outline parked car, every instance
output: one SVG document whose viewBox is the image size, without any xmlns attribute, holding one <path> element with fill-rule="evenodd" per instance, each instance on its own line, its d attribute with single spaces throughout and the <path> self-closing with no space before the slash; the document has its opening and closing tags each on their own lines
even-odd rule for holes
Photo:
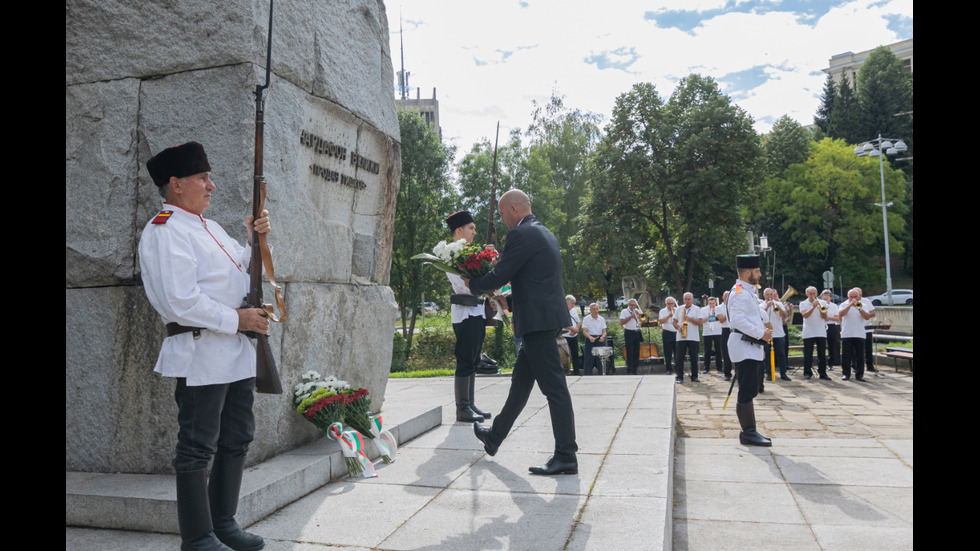
<svg viewBox="0 0 980 551">
<path fill-rule="evenodd" d="M 607 298 L 602 298 L 596 302 L 600 310 L 608 310 L 608 302 Z"/>
<path fill-rule="evenodd" d="M 874 306 L 885 305 L 913 305 L 913 289 L 892 289 L 892 301 L 889 302 L 887 294 L 883 294 L 867 297 Z"/>
<path fill-rule="evenodd" d="M 620 308 L 625 308 L 627 304 L 627 300 L 624 296 L 620 296 L 620 297 L 616 299 L 616 306 Z"/>
<path fill-rule="evenodd" d="M 432 302 L 423 302 L 424 311 L 427 313 L 433 313 L 438 311 L 439 309 L 436 303 Z"/>
</svg>

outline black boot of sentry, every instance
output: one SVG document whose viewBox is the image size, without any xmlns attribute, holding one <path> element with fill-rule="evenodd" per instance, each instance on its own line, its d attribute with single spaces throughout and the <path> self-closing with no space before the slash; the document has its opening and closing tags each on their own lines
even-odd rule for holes
<svg viewBox="0 0 980 551">
<path fill-rule="evenodd" d="M 469 423 L 483 421 L 484 417 L 472 410 L 472 398 L 470 394 L 470 388 L 469 377 L 455 377 L 455 397 L 457 413 L 456 418 L 457 422 L 465 422 Z"/>
<path fill-rule="evenodd" d="M 181 551 L 231 551 L 215 535 L 212 524 L 207 486 L 207 475 L 206 468 L 190 472 L 178 472 L 176 476 L 176 486 L 179 528 L 182 540 Z"/>
<path fill-rule="evenodd" d="M 769 447 L 773 444 L 770 439 L 757 432 L 756 425 L 753 402 L 749 402 L 736 404 L 736 412 L 742 430 L 739 435 L 739 441 L 743 445 Z"/>
<path fill-rule="evenodd" d="M 245 459 L 244 457 L 230 458 L 216 454 L 208 487 L 211 515 L 214 532 L 218 539 L 224 544 L 237 551 L 258 551 L 264 548 L 264 541 L 262 537 L 244 531 L 235 519 L 238 504 Z"/>
<path fill-rule="evenodd" d="M 475 403 L 475 374 L 471 374 L 468 378 L 469 382 L 469 394 L 470 408 L 473 412 L 487 420 L 491 419 L 492 416 L 490 412 L 484 411 L 478 408 Z"/>
</svg>

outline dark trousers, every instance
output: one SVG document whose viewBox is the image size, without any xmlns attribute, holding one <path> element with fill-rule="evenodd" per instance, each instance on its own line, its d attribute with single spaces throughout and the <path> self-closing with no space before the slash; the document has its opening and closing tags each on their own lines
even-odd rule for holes
<svg viewBox="0 0 980 551">
<path fill-rule="evenodd" d="M 638 370 L 640 346 L 642 338 L 641 334 L 639 330 L 625 330 L 624 335 L 626 354 L 626 362 L 627 374 L 637 374 Z"/>
<path fill-rule="evenodd" d="M 663 351 L 665 363 L 666 371 L 669 374 L 673 372 L 673 355 L 676 343 L 676 332 L 664 330 L 662 333 Z"/>
<path fill-rule="evenodd" d="M 781 374 L 785 374 L 788 367 L 786 355 L 784 346 L 787 340 L 786 336 L 772 339 L 772 346 L 768 345 L 764 345 L 764 349 L 765 353 L 763 371 L 763 380 L 770 374 L 772 365 L 771 364 L 770 354 L 775 352 L 775 364 L 777 371 Z"/>
<path fill-rule="evenodd" d="M 865 356 L 865 368 L 869 371 L 875 371 L 874 360 L 873 333 L 866 331 L 865 336 L 864 350 Z"/>
<path fill-rule="evenodd" d="M 582 365 L 582 359 L 579 353 L 580 351 L 577 335 L 573 337 L 564 337 L 569 349 L 570 362 L 572 369 L 575 373 L 581 373 Z"/>
<path fill-rule="evenodd" d="M 594 343 L 586 339 L 584 344 L 583 359 L 583 371 L 584 375 L 591 375 L 594 366 L 598 375 L 603 375 L 603 369 L 601 359 L 593 354 L 592 349 L 596 347 L 600 347 L 605 344 L 602 340 L 597 338 L 597 339 Z"/>
<path fill-rule="evenodd" d="M 841 365 L 841 353 L 840 330 L 840 324 L 828 324 L 827 327 L 828 366 Z"/>
<path fill-rule="evenodd" d="M 508 434 L 518 416 L 525 406 L 535 382 L 547 399 L 555 442 L 555 460 L 568 462 L 575 461 L 577 448 L 572 403 L 560 357 L 554 331 L 540 331 L 522 335 L 522 346 L 514 366 L 511 385 L 507 399 L 500 413 L 495 417 L 491 430 L 491 438 L 498 443 L 502 442 Z"/>
<path fill-rule="evenodd" d="M 724 361 L 724 373 L 726 377 L 730 377 L 732 373 L 732 362 L 729 354 L 728 343 L 731 332 L 731 328 L 722 328 L 722 333 L 721 344 Z"/>
<path fill-rule="evenodd" d="M 737 403 L 742 404 L 750 402 L 758 395 L 759 387 L 758 382 L 762 376 L 763 368 L 763 362 L 756 360 L 745 360 L 734 364 L 738 385 Z"/>
<path fill-rule="evenodd" d="M 474 374 L 480 359 L 485 338 L 485 318 L 477 316 L 469 316 L 461 322 L 452 324 L 456 339 L 454 351 L 456 362 L 455 377 L 468 377 Z"/>
<path fill-rule="evenodd" d="M 863 377 L 864 371 L 864 343 L 865 339 L 859 338 L 841 338 L 842 348 L 842 375 L 849 377 L 853 369 L 855 377 Z"/>
<path fill-rule="evenodd" d="M 816 348 L 818 357 L 818 372 L 820 376 L 826 376 L 826 356 L 825 352 L 826 342 L 826 338 L 822 337 L 812 337 L 803 340 L 804 364 L 804 376 L 812 376 L 813 354 L 814 347 Z"/>
<path fill-rule="evenodd" d="M 721 372 L 723 363 L 722 354 L 722 335 L 712 335 L 710 336 L 704 336 L 703 338 L 705 346 L 705 366 L 704 371 L 709 372 L 711 368 L 711 362 L 713 356 L 716 360 L 716 369 Z"/>
<path fill-rule="evenodd" d="M 691 378 L 697 378 L 698 373 L 699 341 L 678 340 L 676 343 L 676 351 L 677 355 L 675 365 L 675 370 L 677 378 L 683 378 L 683 365 L 685 355 L 689 355 L 691 367 Z"/>
<path fill-rule="evenodd" d="M 249 378 L 231 383 L 199 386 L 186 386 L 186 378 L 178 378 L 174 396 L 178 407 L 178 439 L 173 467 L 180 473 L 205 469 L 214 454 L 230 458 L 244 457 L 253 438 L 255 426 L 252 408 L 254 400 L 255 378 Z"/>
</svg>

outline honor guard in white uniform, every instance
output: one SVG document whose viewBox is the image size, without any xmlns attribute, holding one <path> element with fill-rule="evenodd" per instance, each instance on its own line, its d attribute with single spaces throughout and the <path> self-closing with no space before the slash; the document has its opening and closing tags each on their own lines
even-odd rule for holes
<svg viewBox="0 0 980 551">
<path fill-rule="evenodd" d="M 764 357 L 763 344 L 772 340 L 772 329 L 766 327 L 764 318 L 756 300 L 755 286 L 761 278 L 760 264 L 758 255 L 739 255 L 736 260 L 738 278 L 728 297 L 728 312 L 732 333 L 729 338 L 729 352 L 735 367 L 739 387 L 736 406 L 736 412 L 741 428 L 740 443 L 744 445 L 763 446 L 771 446 L 771 440 L 757 431 L 754 411 L 753 400 L 758 393 L 760 379 L 763 367 L 762 362 Z"/>
<path fill-rule="evenodd" d="M 249 250 L 230 237 L 217 223 L 202 216 L 216 187 L 211 180 L 210 165 L 202 144 L 191 142 L 163 150 L 146 162 L 147 169 L 164 199 L 163 209 L 144 227 L 139 244 L 141 274 L 147 297 L 166 325 L 168 337 L 164 341 L 154 370 L 163 376 L 177 378 L 175 398 L 178 408 L 178 434 L 175 460 L 178 520 L 183 550 L 225 550 L 254 551 L 264 548 L 263 538 L 243 531 L 235 519 L 245 459 L 255 428 L 253 411 L 256 365 L 256 353 L 244 332 L 268 334 L 269 320 L 262 309 L 242 307 L 249 283 Z M 254 230 L 265 235 L 271 230 L 267 210 L 254 223 Z M 206 466 L 214 458 L 209 480 Z M 253 226 L 252 216 L 246 217 L 246 227 Z"/>
</svg>

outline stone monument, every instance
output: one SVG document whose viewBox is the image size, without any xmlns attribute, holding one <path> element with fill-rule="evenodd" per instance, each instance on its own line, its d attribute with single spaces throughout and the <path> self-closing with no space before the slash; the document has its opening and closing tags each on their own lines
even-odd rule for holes
<svg viewBox="0 0 980 551">
<path fill-rule="evenodd" d="M 207 215 L 244 243 L 246 236 L 243 220 L 250 213 L 256 84 L 265 81 L 268 0 L 182 1 L 68 0 L 66 7 L 66 471 L 169 473 L 176 436 L 176 408 L 173 398 L 174 381 L 151 372 L 166 331 L 142 289 L 136 248 L 143 225 L 160 209 L 160 198 L 144 166 L 148 157 L 167 147 L 193 140 L 206 146 L 217 188 Z M 316 438 L 316 430 L 296 413 L 289 398 L 293 386 L 308 369 L 334 375 L 369 390 L 374 411 L 379 410 L 386 386 L 396 305 L 388 284 L 394 214 L 400 171 L 399 131 L 394 102 L 387 15 L 382 0 L 305 1 L 278 0 L 274 7 L 271 86 L 265 91 L 265 171 L 277 278 L 285 293 L 289 320 L 274 326 L 270 336 L 286 394 L 256 396 L 256 434 L 248 458 L 251 465 Z"/>
</svg>

